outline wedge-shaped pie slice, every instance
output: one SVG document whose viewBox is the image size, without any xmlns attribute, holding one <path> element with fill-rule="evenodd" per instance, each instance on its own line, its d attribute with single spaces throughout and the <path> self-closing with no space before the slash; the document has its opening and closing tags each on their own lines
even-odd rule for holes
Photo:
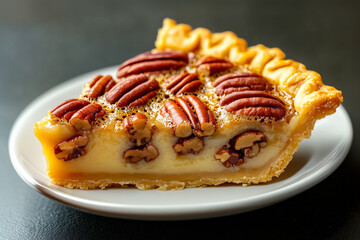
<svg viewBox="0 0 360 240">
<path fill-rule="evenodd" d="M 35 133 L 42 144 L 48 167 L 48 174 L 52 182 L 65 187 L 87 189 L 133 185 L 140 189 L 175 189 L 227 183 L 254 184 L 269 181 L 282 173 L 290 161 L 300 142 L 311 134 L 315 121 L 335 112 L 342 101 L 341 92 L 330 86 L 324 85 L 319 74 L 308 70 L 300 63 L 285 58 L 281 50 L 262 46 L 247 47 L 246 42 L 230 32 L 212 33 L 205 28 L 192 29 L 189 25 L 177 24 L 172 20 L 166 18 L 156 40 L 156 49 L 139 55 L 125 62 L 120 66 L 116 76 L 95 76 L 85 85 L 79 98 L 67 100 L 50 110 L 48 116 L 35 125 Z"/>
</svg>

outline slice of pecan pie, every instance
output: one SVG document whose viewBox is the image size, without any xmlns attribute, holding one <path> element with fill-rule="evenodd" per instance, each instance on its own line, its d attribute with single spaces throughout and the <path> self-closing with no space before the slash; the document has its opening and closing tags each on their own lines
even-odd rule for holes
<svg viewBox="0 0 360 240">
<path fill-rule="evenodd" d="M 192 29 L 189 25 L 177 24 L 172 20 L 166 18 L 156 40 L 156 49 L 139 55 L 123 63 L 115 76 L 95 76 L 85 85 L 79 98 L 66 100 L 50 110 L 48 116 L 35 125 L 35 133 L 42 144 L 48 167 L 48 174 L 52 182 L 66 187 L 86 189 L 133 185 L 140 189 L 177 189 L 226 183 L 254 184 L 269 181 L 282 173 L 302 140 L 309 137 L 317 120 L 335 112 L 342 101 L 341 92 L 330 86 L 324 85 L 318 73 L 307 70 L 303 64 L 286 59 L 282 51 L 276 48 L 267 48 L 261 45 L 247 47 L 246 42 L 230 32 L 212 33 L 205 28 Z"/>
</svg>

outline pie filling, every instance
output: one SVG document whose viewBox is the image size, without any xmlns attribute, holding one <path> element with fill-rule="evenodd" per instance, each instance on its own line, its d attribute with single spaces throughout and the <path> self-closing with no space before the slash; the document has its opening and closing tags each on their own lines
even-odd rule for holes
<svg viewBox="0 0 360 240">
<path fill-rule="evenodd" d="M 47 171 L 50 178 L 54 183 L 71 188 L 89 189 L 133 185 L 140 189 L 158 188 L 163 189 L 172 189 L 229 183 L 253 184 L 269 181 L 283 172 L 303 138 L 309 137 L 316 120 L 333 112 L 342 100 L 341 93 L 336 90 L 326 92 L 333 96 L 325 100 L 317 101 L 321 106 L 314 104 L 313 108 L 301 105 L 296 97 L 300 93 L 307 97 L 311 92 L 305 92 L 300 88 L 308 83 L 299 75 L 296 80 L 288 80 L 289 88 L 258 72 L 251 61 L 255 61 L 257 57 L 249 58 L 246 64 L 230 61 L 230 57 L 220 57 L 210 51 L 207 55 L 202 45 L 193 47 L 193 51 L 189 51 L 185 41 L 172 48 L 163 49 L 167 42 L 161 43 L 161 39 L 170 40 L 172 38 L 163 33 L 179 34 L 167 29 L 170 20 L 165 20 L 164 26 L 158 37 L 156 50 L 141 54 L 125 62 L 120 66 L 115 80 L 111 75 L 96 76 L 85 85 L 79 98 L 67 100 L 50 110 L 48 116 L 35 125 L 35 134 L 42 144 L 48 167 Z M 263 61 L 273 61 L 274 57 L 263 55 Z M 283 64 L 284 73 L 289 75 L 289 65 Z M 180 24 L 171 27 L 182 26 L 181 31 L 188 31 L 187 27 Z M 258 59 L 258 65 L 266 65 Z M 315 109 L 316 113 L 309 114 Z M 242 42 L 236 38 L 241 46 Z"/>
<path fill-rule="evenodd" d="M 115 133 L 108 129 L 97 129 L 90 134 L 90 140 L 86 148 L 86 154 L 75 159 L 66 161 L 58 159 L 54 153 L 54 144 L 57 140 L 51 138 L 46 128 L 40 127 L 36 129 L 36 135 L 42 141 L 45 155 L 47 156 L 48 166 L 48 175 L 53 179 L 63 179 L 89 181 L 98 181 L 102 179 L 106 179 L 112 183 L 131 183 L 133 184 L 142 179 L 152 179 L 161 180 L 166 182 L 177 181 L 185 181 L 196 176 L 200 179 L 211 178 L 215 180 L 221 178 L 226 178 L 236 180 L 246 183 L 248 182 L 240 179 L 252 179 L 261 176 L 265 177 L 269 170 L 269 167 L 278 160 L 278 156 L 282 154 L 289 143 L 288 142 L 290 128 L 286 127 L 280 130 L 275 134 L 273 129 L 263 130 L 267 128 L 254 124 L 248 125 L 240 123 L 219 130 L 210 138 L 204 139 L 204 147 L 202 151 L 195 155 L 191 153 L 183 155 L 179 155 L 174 151 L 173 146 L 178 140 L 171 131 L 163 129 L 158 131 L 153 135 L 151 143 L 157 148 L 160 154 L 157 158 L 148 162 L 144 160 L 133 163 L 126 160 L 123 155 L 125 151 L 134 146 L 129 141 L 125 133 Z M 262 129 L 268 139 L 267 146 L 261 150 L 257 155 L 251 158 L 245 157 L 242 164 L 227 167 L 222 162 L 214 157 L 219 150 L 219 146 L 224 146 L 235 136 L 253 129 L 259 130 Z M 62 128 L 56 125 L 50 128 Z"/>
</svg>

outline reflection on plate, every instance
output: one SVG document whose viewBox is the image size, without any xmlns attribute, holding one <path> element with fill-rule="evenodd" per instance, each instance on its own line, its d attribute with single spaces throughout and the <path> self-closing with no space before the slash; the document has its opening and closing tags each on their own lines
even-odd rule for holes
<svg viewBox="0 0 360 240">
<path fill-rule="evenodd" d="M 33 133 L 33 125 L 48 113 L 46 112 L 59 102 L 69 98 L 76 98 L 80 93 L 82 86 L 98 74 L 115 74 L 117 67 L 111 67 L 85 74 L 64 83 L 45 93 L 28 106 L 17 119 L 11 132 L 9 143 L 9 149 L 12 162 L 17 172 L 25 182 L 45 195 L 58 201 L 86 211 L 102 215 L 125 218 L 162 220 L 177 219 L 193 219 L 228 215 L 252 210 L 272 204 L 293 196 L 315 185 L 332 173 L 342 162 L 349 150 L 352 139 L 352 128 L 350 120 L 345 109 L 341 106 L 335 114 L 317 122 L 311 138 L 302 142 L 294 158 L 284 173 L 278 178 L 269 183 L 245 187 L 234 185 L 224 185 L 216 187 L 200 188 L 189 188 L 184 190 L 170 191 L 147 190 L 143 191 L 131 188 L 122 189 L 118 188 L 103 190 L 79 190 L 63 188 L 49 182 L 45 172 L 46 165 L 41 146 Z M 341 131 L 337 126 L 342 125 Z"/>
</svg>

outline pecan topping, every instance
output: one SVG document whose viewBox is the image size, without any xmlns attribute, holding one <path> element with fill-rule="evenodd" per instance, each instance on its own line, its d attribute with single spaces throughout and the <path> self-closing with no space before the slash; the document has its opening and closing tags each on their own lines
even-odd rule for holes
<svg viewBox="0 0 360 240">
<path fill-rule="evenodd" d="M 212 135 L 215 131 L 216 126 L 216 122 L 215 117 L 212 111 L 209 109 L 207 107 L 201 100 L 193 95 L 186 95 L 185 98 L 195 111 L 197 119 L 198 124 L 193 123 L 194 131 L 195 135 L 198 136 L 208 136 Z"/>
<path fill-rule="evenodd" d="M 188 61 L 188 56 L 184 53 L 173 51 L 162 51 L 158 52 L 147 52 L 139 55 L 129 60 L 124 62 L 119 68 L 117 75 L 118 78 L 126 77 L 134 74 L 138 74 L 142 73 L 148 75 L 156 74 L 162 71 L 166 70 L 177 69 L 187 65 Z"/>
<path fill-rule="evenodd" d="M 219 72 L 225 71 L 233 67 L 233 64 L 224 59 L 214 57 L 210 56 L 206 56 L 201 58 L 197 61 L 197 71 L 207 76 L 209 76 Z"/>
<path fill-rule="evenodd" d="M 65 101 L 50 111 L 54 116 L 68 120 L 70 120 L 70 123 L 76 128 L 80 130 L 89 130 L 91 127 L 91 123 L 97 118 L 103 117 L 106 113 L 99 104 L 90 104 L 90 102 L 83 100 L 74 99 L 70 99 Z"/>
<path fill-rule="evenodd" d="M 213 84 L 215 88 L 217 95 L 229 94 L 233 92 L 243 91 L 248 90 L 255 90 L 272 91 L 272 86 L 266 79 L 261 76 L 254 73 L 246 72 L 242 72 L 240 73 L 232 73 L 224 75 L 216 79 Z"/>
<path fill-rule="evenodd" d="M 114 86 L 110 91 L 106 93 L 105 97 L 107 101 L 111 104 L 115 103 L 119 107 L 129 106 L 132 107 L 143 105 L 150 99 L 156 95 L 156 91 L 160 88 L 159 84 L 155 79 L 149 80 L 146 75 L 140 74 L 141 75 L 136 75 L 128 77 Z"/>
<path fill-rule="evenodd" d="M 204 141 L 202 138 L 198 137 L 189 137 L 191 138 L 181 139 L 176 143 L 173 146 L 174 151 L 178 154 L 181 155 L 190 154 L 188 153 L 197 154 L 204 148 Z"/>
<path fill-rule="evenodd" d="M 69 120 L 75 112 L 76 112 L 85 106 L 91 103 L 85 100 L 71 99 L 69 99 L 60 104 L 51 110 L 51 113 L 55 116 L 59 118 L 63 118 L 67 120 Z"/>
<path fill-rule="evenodd" d="M 236 152 L 232 149 L 225 147 L 224 147 L 218 151 L 215 155 L 215 159 L 221 161 L 225 167 L 229 168 L 229 167 L 233 166 L 237 166 L 245 162 L 244 161 L 244 160 L 241 153 L 237 152 Z"/>
<path fill-rule="evenodd" d="M 212 135 L 215 131 L 216 127 L 216 122 L 215 117 L 213 113 L 201 100 L 196 97 L 192 95 L 187 95 L 182 98 L 177 96 L 174 100 L 168 100 L 164 105 L 160 112 L 164 116 L 168 113 L 174 125 L 174 130 L 175 136 L 183 138 L 189 137 L 193 133 L 199 137 Z"/>
<path fill-rule="evenodd" d="M 276 119 L 281 119 L 285 115 L 286 111 L 286 107 L 284 103 L 277 97 L 263 91 L 252 90 L 248 91 L 234 92 L 227 95 L 221 100 L 220 105 L 225 107 L 227 111 L 237 115 L 255 116 L 272 117 Z"/>
<path fill-rule="evenodd" d="M 152 91 L 144 95 L 136 100 L 132 101 L 129 105 L 129 107 L 134 107 L 138 106 L 145 105 L 149 100 L 157 95 L 157 92 L 156 91 Z"/>
<path fill-rule="evenodd" d="M 88 93 L 88 97 L 92 98 L 96 98 L 102 95 L 110 90 L 116 83 L 110 75 L 102 76 L 103 75 L 99 75 L 95 77 L 89 84 L 90 89 Z"/>
<path fill-rule="evenodd" d="M 80 130 L 90 130 L 91 126 L 91 124 L 96 118 L 100 118 L 104 116 L 106 114 L 105 110 L 103 110 L 101 105 L 97 104 L 90 104 L 82 108 L 72 115 L 70 122 L 76 128 Z"/>
<path fill-rule="evenodd" d="M 150 142 L 153 134 L 154 127 L 149 126 L 147 117 L 143 114 L 141 113 L 137 113 L 137 114 L 130 116 L 126 117 L 123 122 L 123 128 L 126 129 L 129 136 L 130 141 L 134 143 L 138 146 L 140 146 Z"/>
<path fill-rule="evenodd" d="M 170 90 L 170 92 L 174 94 L 179 95 L 186 92 L 193 92 L 197 90 L 201 85 L 202 84 L 200 80 L 198 80 L 198 75 L 195 73 L 190 74 L 190 73 L 185 72 L 171 77 L 167 80 L 167 84 L 166 88 Z"/>
<path fill-rule="evenodd" d="M 71 160 L 75 158 L 77 158 L 85 154 L 85 148 L 89 140 L 87 136 L 85 135 L 79 135 L 81 136 L 76 136 L 68 140 L 66 140 L 58 144 L 54 147 L 54 151 L 55 155 L 58 159 L 62 159 L 66 161 Z"/>
<path fill-rule="evenodd" d="M 147 162 L 148 162 L 155 159 L 159 154 L 158 149 L 154 146 L 152 144 L 148 144 L 142 147 L 138 147 L 126 150 L 123 155 L 126 161 L 133 163 L 139 162 L 140 160 L 144 160 Z"/>
<path fill-rule="evenodd" d="M 245 132 L 238 135 L 232 139 L 230 141 L 227 145 L 221 148 L 215 155 L 215 159 L 221 161 L 225 167 L 237 166 L 243 163 L 248 158 L 252 158 L 258 155 L 261 150 L 267 146 L 267 138 L 262 132 L 254 130 L 250 130 Z"/>
<path fill-rule="evenodd" d="M 187 117 L 185 113 L 183 111 L 174 101 L 170 100 L 166 102 L 165 102 L 163 107 L 160 112 L 164 117 L 166 113 L 169 114 L 170 118 L 171 118 L 174 125 L 174 132 L 175 136 L 180 137 L 184 137 L 182 138 L 189 137 L 192 133 L 192 128 L 190 122 Z"/>
</svg>

